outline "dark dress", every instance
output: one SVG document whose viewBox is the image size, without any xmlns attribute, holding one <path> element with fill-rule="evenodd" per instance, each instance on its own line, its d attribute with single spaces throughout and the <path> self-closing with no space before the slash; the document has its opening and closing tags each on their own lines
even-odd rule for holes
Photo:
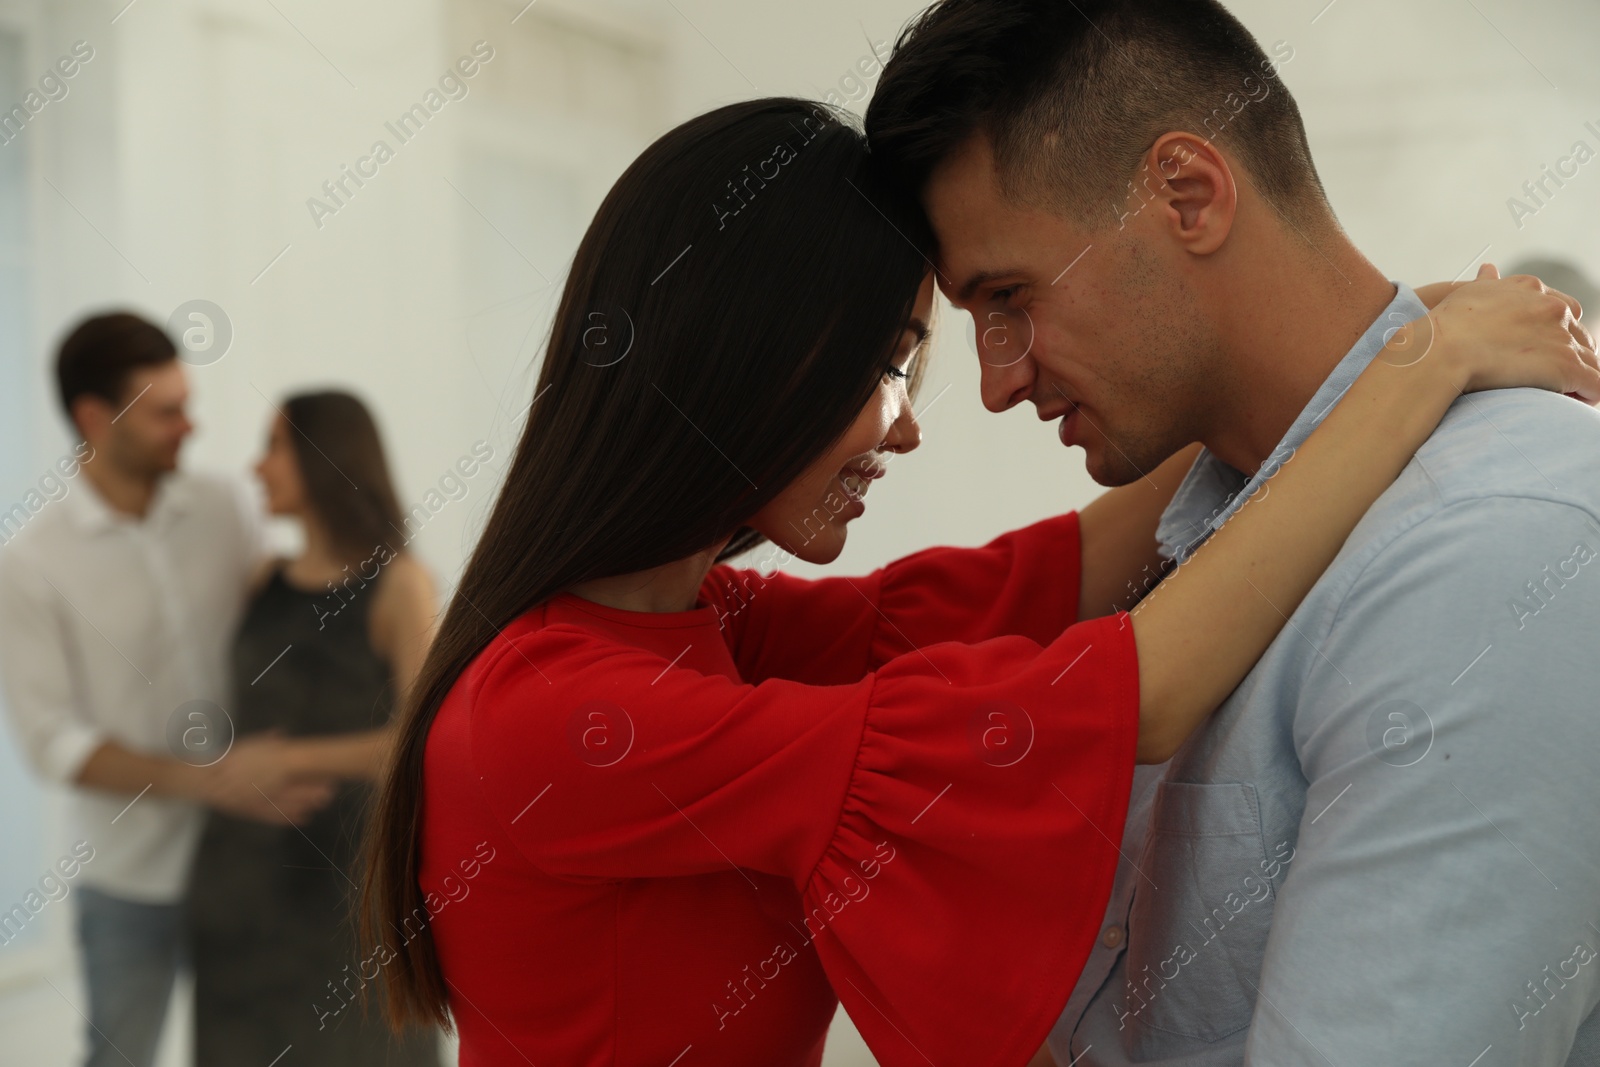
<svg viewBox="0 0 1600 1067">
<path fill-rule="evenodd" d="M 419 1030 L 397 1038 L 380 1019 L 377 961 L 361 958 L 351 918 L 362 824 L 372 789 L 365 783 L 345 781 L 330 804 L 299 827 L 278 827 L 210 812 L 190 881 L 189 908 L 195 976 L 195 1067 L 313 1067 L 440 1066 L 436 1032 Z M 369 730 L 387 722 L 394 700 L 391 669 L 370 647 L 368 618 L 381 576 L 342 601 L 329 592 L 306 592 L 287 583 L 280 562 L 246 611 L 232 649 L 233 698 L 229 709 L 237 738 L 275 727 L 286 736 L 330 735 Z M 364 985 L 370 1005 L 365 1011 L 357 998 Z"/>
</svg>

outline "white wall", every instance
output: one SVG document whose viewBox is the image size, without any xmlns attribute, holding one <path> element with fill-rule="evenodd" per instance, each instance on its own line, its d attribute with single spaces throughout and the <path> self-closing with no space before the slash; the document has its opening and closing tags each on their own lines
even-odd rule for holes
<svg viewBox="0 0 1600 1067">
<path fill-rule="evenodd" d="M 577 237 L 612 178 L 652 136 L 706 107 L 755 95 L 849 91 L 854 65 L 917 9 L 916 0 L 587 0 L 343 0 L 60 0 L 0 0 L 0 24 L 22 40 L 20 80 L 30 81 L 81 37 L 97 50 L 64 99 L 47 105 L 12 146 L 25 160 L 25 179 L 0 191 L 26 198 L 30 232 L 0 251 L 25 264 L 31 317 L 1 329 L 0 504 L 8 505 L 67 445 L 46 381 L 47 359 L 62 329 L 89 308 L 127 304 L 163 321 L 178 303 L 201 296 L 223 307 L 235 330 L 232 351 L 192 374 L 199 430 L 185 461 L 241 473 L 256 452 L 273 399 L 306 383 L 355 385 L 380 411 L 405 499 L 415 501 L 481 436 L 504 457 L 515 436 L 551 305 Z M 1418 282 L 1456 277 L 1485 255 L 1503 264 L 1533 250 L 1563 254 L 1600 276 L 1600 162 L 1592 163 L 1519 228 L 1505 202 L 1581 138 L 1600 151 L 1600 71 L 1600 6 L 1589 0 L 1416 0 L 1384 5 L 1358 0 L 1240 0 L 1233 7 L 1264 42 L 1289 41 L 1296 56 L 1281 72 L 1305 111 L 1318 164 L 1346 229 L 1392 277 Z M 870 517 L 854 530 L 841 567 L 859 571 L 927 543 L 977 543 L 1005 529 L 1084 502 L 1095 492 L 1077 460 L 1026 412 L 989 416 L 976 399 L 976 363 L 959 320 L 947 314 L 924 395 L 926 445 L 874 490 Z M 465 100 L 451 101 L 334 215 L 315 225 L 305 203 L 480 38 L 496 49 Z M 416 544 L 449 584 L 494 490 L 488 474 L 431 520 Z M 48 858 L 47 806 L 32 786 L 7 783 L 8 815 L 41 831 L 0 834 L 0 888 L 25 882 Z M 850 1062 L 842 1031 L 832 1060 Z M 0 768 L 18 766 L 0 742 Z"/>
</svg>

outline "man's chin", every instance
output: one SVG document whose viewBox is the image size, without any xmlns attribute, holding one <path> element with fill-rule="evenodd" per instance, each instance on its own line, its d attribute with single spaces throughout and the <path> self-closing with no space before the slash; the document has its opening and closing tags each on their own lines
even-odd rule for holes
<svg viewBox="0 0 1600 1067">
<path fill-rule="evenodd" d="M 1115 490 L 1116 486 L 1130 485 L 1150 473 L 1136 467 L 1131 460 L 1114 450 L 1108 452 L 1097 449 L 1086 451 L 1083 466 L 1098 485 L 1104 485 L 1109 490 Z M 1161 464 L 1150 464 L 1151 471 Z"/>
<path fill-rule="evenodd" d="M 1129 484 L 1144 476 L 1144 472 L 1138 470 L 1122 456 L 1118 454 L 1110 454 L 1101 446 L 1085 446 L 1085 465 L 1087 473 L 1098 484 L 1108 488 L 1114 488 Z"/>
<path fill-rule="evenodd" d="M 176 471 L 179 465 L 179 455 L 175 453 L 170 455 L 157 455 L 149 457 L 144 466 L 145 477 L 158 478 Z"/>
</svg>

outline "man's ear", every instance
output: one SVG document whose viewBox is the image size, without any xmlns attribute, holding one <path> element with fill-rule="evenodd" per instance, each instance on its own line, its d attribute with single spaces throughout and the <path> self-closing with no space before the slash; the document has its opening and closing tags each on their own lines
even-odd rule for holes
<svg viewBox="0 0 1600 1067">
<path fill-rule="evenodd" d="M 80 437 L 86 442 L 98 449 L 117 413 L 103 398 L 92 394 L 80 394 L 70 404 L 71 420 Z"/>
<path fill-rule="evenodd" d="M 1231 231 L 1237 208 L 1237 188 L 1230 164 L 1221 152 L 1207 140 L 1185 132 L 1169 132 L 1157 140 L 1146 155 L 1144 166 L 1160 176 L 1157 220 L 1185 250 L 1197 255 L 1208 255 L 1220 248 Z"/>
</svg>

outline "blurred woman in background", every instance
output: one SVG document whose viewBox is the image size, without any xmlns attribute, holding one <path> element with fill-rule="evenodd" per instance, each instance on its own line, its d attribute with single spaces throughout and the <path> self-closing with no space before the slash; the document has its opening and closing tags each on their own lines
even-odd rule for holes
<svg viewBox="0 0 1600 1067">
<path fill-rule="evenodd" d="M 298 826 L 270 826 L 213 812 L 202 838 L 189 891 L 196 988 L 196 1065 L 270 1064 L 292 1045 L 295 1065 L 438 1065 L 437 1034 L 420 1029 L 401 1038 L 347 1006 L 360 986 L 350 909 L 364 808 L 390 742 L 390 711 L 421 665 L 435 621 L 434 585 L 427 569 L 402 547 L 407 537 L 376 425 L 364 403 L 346 392 L 316 392 L 290 396 L 270 426 L 266 451 L 256 467 L 272 515 L 296 518 L 305 532 L 300 554 L 264 562 L 234 642 L 232 660 L 234 733 L 270 737 L 261 759 L 224 760 L 221 767 L 271 792 L 272 782 L 301 778 L 335 783 L 331 803 Z"/>
</svg>

